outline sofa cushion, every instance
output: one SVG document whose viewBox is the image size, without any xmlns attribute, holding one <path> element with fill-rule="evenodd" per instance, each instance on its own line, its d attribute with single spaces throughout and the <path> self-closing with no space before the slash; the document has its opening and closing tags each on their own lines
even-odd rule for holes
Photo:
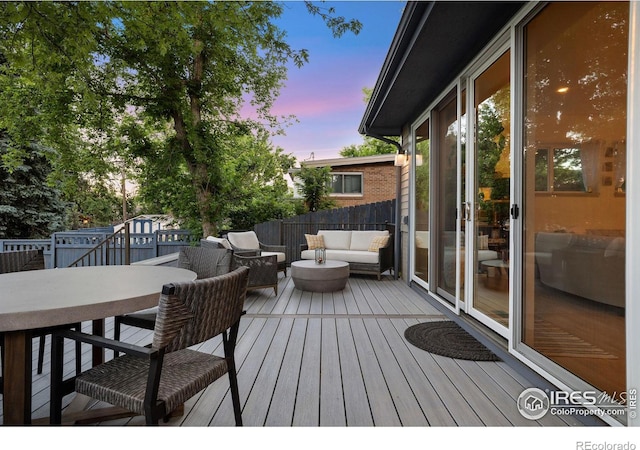
<svg viewBox="0 0 640 450">
<path fill-rule="evenodd" d="M 429 231 L 415 231 L 415 243 L 416 247 L 421 248 L 428 249 L 429 247 Z"/>
<path fill-rule="evenodd" d="M 311 250 L 318 248 L 325 248 L 325 244 L 323 235 L 317 235 L 305 234 L 306 242 L 307 240 L 308 249 Z"/>
<path fill-rule="evenodd" d="M 324 240 L 326 250 L 327 249 L 339 249 L 346 250 L 350 248 L 351 237 L 352 233 L 350 230 L 319 230 L 317 235 L 322 235 Z"/>
<path fill-rule="evenodd" d="M 623 257 L 625 256 L 625 239 L 619 237 L 613 239 L 607 246 L 604 253 L 605 258 L 614 256 Z"/>
<path fill-rule="evenodd" d="M 231 232 L 227 234 L 227 238 L 232 245 L 237 248 L 246 249 L 259 249 L 260 247 L 259 241 L 255 232 L 253 231 L 248 231 L 244 232 Z"/>
<path fill-rule="evenodd" d="M 350 246 L 348 248 L 351 250 L 369 251 L 369 247 L 374 237 L 381 236 L 389 236 L 389 232 L 386 230 L 382 231 L 376 230 L 367 230 L 365 231 L 352 231 L 351 238 Z"/>
<path fill-rule="evenodd" d="M 326 258 L 329 260 L 336 260 L 345 261 L 351 263 L 357 263 L 378 264 L 378 253 L 366 251 L 348 250 L 326 250 Z M 313 260 L 315 256 L 315 250 L 305 250 L 301 252 L 301 259 Z"/>
<path fill-rule="evenodd" d="M 368 251 L 371 252 L 378 252 L 379 249 L 386 246 L 387 245 L 389 240 L 389 236 L 375 236 L 372 240 L 369 246 Z"/>
</svg>

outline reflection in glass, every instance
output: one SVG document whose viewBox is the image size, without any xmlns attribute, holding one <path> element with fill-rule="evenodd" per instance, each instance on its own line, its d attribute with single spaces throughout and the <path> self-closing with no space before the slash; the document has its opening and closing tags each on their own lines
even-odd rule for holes
<svg viewBox="0 0 640 450">
<path fill-rule="evenodd" d="M 438 291 L 445 299 L 451 302 L 455 301 L 456 278 L 457 232 L 457 158 L 457 97 L 453 95 L 448 97 L 436 111 L 438 135 L 437 148 L 434 155 L 437 163 L 437 183 L 438 187 L 437 196 L 438 240 L 437 238 Z"/>
<path fill-rule="evenodd" d="M 508 298 L 509 288 L 509 237 L 510 171 L 510 50 L 502 55 L 474 81 L 474 103 L 476 114 L 476 150 L 475 165 L 477 201 L 474 240 L 474 290 L 473 307 L 486 316 L 504 326 L 508 326 L 509 310 Z"/>
<path fill-rule="evenodd" d="M 429 147 L 430 143 L 429 136 L 429 121 L 425 120 L 417 129 L 415 133 L 415 153 L 416 161 L 420 161 L 420 164 L 415 163 L 415 237 L 414 268 L 416 277 L 428 282 L 428 263 L 430 239 L 429 214 Z"/>
<path fill-rule="evenodd" d="M 624 172 L 616 168 L 625 164 L 617 155 L 625 155 L 629 3 L 623 2 L 557 2 L 548 5 L 525 26 L 524 86 L 525 90 L 524 226 L 523 281 L 523 342 L 538 352 L 593 386 L 614 396 L 626 389 L 625 376 L 625 197 L 618 188 Z"/>
</svg>

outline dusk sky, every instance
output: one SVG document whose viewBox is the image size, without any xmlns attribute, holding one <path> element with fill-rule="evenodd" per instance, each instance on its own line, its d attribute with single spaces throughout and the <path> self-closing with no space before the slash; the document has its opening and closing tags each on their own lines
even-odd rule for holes
<svg viewBox="0 0 640 450">
<path fill-rule="evenodd" d="M 309 52 L 309 62 L 301 68 L 289 67 L 287 82 L 272 110 L 277 115 L 295 115 L 299 121 L 285 130 L 287 136 L 277 136 L 272 139 L 273 144 L 294 155 L 301 161 L 310 158 L 313 152 L 315 160 L 339 157 L 339 151 L 347 145 L 363 143 L 363 138 L 357 131 L 366 107 L 362 91 L 364 87 L 373 88 L 398 25 L 405 1 L 367 1 L 362 0 L 328 2 L 318 5 L 335 7 L 337 15 L 359 20 L 364 26 L 357 36 L 350 32 L 336 39 L 321 19 L 308 13 L 302 1 L 285 2 L 285 11 L 278 23 L 287 33 L 287 42 L 295 49 L 306 48 Z"/>
</svg>

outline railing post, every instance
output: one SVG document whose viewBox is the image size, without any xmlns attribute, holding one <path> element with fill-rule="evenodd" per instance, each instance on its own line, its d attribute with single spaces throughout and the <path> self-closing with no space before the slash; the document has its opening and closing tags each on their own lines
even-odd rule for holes
<svg viewBox="0 0 640 450">
<path fill-rule="evenodd" d="M 128 221 L 124 223 L 125 229 L 125 260 L 124 264 L 126 265 L 130 265 L 131 263 L 131 253 L 130 232 L 130 221 L 129 223 Z"/>
</svg>

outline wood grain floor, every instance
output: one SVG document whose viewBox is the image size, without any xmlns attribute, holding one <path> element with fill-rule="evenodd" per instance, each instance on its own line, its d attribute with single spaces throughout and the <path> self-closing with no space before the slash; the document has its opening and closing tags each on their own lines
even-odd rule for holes
<svg viewBox="0 0 640 450">
<path fill-rule="evenodd" d="M 324 427 L 419 426 L 555 426 L 582 425 L 576 418 L 548 416 L 536 421 L 527 420 L 517 412 L 516 399 L 524 389 L 533 385 L 522 371 L 504 362 L 480 362 L 459 360 L 438 356 L 416 348 L 405 340 L 403 334 L 406 327 L 420 322 L 447 319 L 442 313 L 403 282 L 385 276 L 380 282 L 374 277 L 351 277 L 344 291 L 332 293 L 309 293 L 295 289 L 290 278 L 281 276 L 277 296 L 269 289 L 254 291 L 247 298 L 236 354 L 244 426 L 263 427 Z M 173 418 L 162 426 L 202 427 L 234 425 L 227 379 L 223 377 L 186 403 L 183 415 Z M 48 339 L 44 373 L 33 377 L 33 415 L 35 419 L 48 417 L 49 376 Z M 150 332 L 127 327 L 123 332 L 123 340 L 144 345 L 151 341 Z M 102 423 L 111 426 L 141 425 L 145 422 L 140 416 Z M 201 351 L 221 353 L 221 341 L 211 340 L 199 346 Z M 68 370 L 72 371 L 72 346 L 68 345 L 69 357 Z M 112 334 L 112 321 L 107 320 L 107 336 Z M 89 360 L 87 347 L 85 363 Z"/>
</svg>

